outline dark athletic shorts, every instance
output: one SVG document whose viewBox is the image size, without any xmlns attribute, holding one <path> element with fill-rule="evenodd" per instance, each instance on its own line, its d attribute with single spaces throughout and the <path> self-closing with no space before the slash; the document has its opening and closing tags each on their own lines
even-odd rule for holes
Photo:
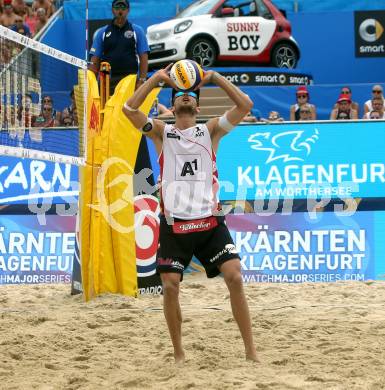
<svg viewBox="0 0 385 390">
<path fill-rule="evenodd" d="M 161 214 L 160 221 L 159 248 L 157 254 L 157 273 L 180 273 L 182 281 L 184 270 L 188 267 L 193 255 L 199 260 L 205 269 L 208 278 L 212 278 L 216 276 L 220 273 L 218 267 L 225 262 L 231 259 L 240 258 L 236 251 L 235 246 L 227 227 L 223 216 L 217 217 L 213 217 L 218 225 L 209 230 L 191 232 L 179 234 L 173 232 L 173 225 L 168 225 L 165 216 Z M 201 220 L 184 221 L 175 219 L 176 222 L 188 223 Z"/>
</svg>

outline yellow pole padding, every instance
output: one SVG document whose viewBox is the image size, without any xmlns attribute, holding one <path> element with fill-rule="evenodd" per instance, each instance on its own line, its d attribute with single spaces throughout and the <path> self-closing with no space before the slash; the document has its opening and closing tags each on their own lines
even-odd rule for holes
<svg viewBox="0 0 385 390">
<path fill-rule="evenodd" d="M 82 285 L 84 297 L 86 301 L 95 296 L 98 289 L 98 253 L 94 250 L 95 238 L 93 233 L 97 228 L 98 213 L 88 206 L 96 202 L 96 180 L 100 165 L 96 160 L 95 153 L 97 146 L 100 142 L 100 101 L 98 84 L 94 72 L 88 71 L 87 76 L 88 93 L 87 94 L 87 134 L 86 157 L 86 165 L 80 168 L 80 173 L 79 177 L 80 181 L 79 207 L 80 221 L 80 247 L 81 265 Z"/>
<path fill-rule="evenodd" d="M 136 76 L 127 76 L 116 86 L 114 95 L 107 101 L 103 111 L 103 126 L 100 132 L 89 129 L 87 163 L 81 175 L 81 235 L 81 247 L 82 279 L 84 295 L 86 300 L 105 292 L 120 293 L 131 296 L 137 296 L 137 276 L 136 269 L 134 203 L 134 169 L 140 142 L 142 135 L 123 114 L 122 107 L 126 100 L 133 94 L 136 80 Z M 88 113 L 92 104 L 98 108 L 99 96 L 95 90 L 96 77 L 89 76 Z M 142 112 L 148 113 L 159 91 L 158 87 L 150 93 L 141 107 Z M 90 123 L 91 113 L 88 117 Z"/>
</svg>

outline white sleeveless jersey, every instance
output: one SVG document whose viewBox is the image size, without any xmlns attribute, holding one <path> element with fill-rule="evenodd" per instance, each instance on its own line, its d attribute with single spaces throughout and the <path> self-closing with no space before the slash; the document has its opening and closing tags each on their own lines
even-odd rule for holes
<svg viewBox="0 0 385 390">
<path fill-rule="evenodd" d="M 165 215 L 182 219 L 196 219 L 211 216 L 218 208 L 217 192 L 219 187 L 215 153 L 212 148 L 211 138 L 207 127 L 204 123 L 184 130 L 177 129 L 174 125 L 169 124 L 164 127 L 162 152 L 159 157 L 161 186 L 161 206 Z"/>
</svg>

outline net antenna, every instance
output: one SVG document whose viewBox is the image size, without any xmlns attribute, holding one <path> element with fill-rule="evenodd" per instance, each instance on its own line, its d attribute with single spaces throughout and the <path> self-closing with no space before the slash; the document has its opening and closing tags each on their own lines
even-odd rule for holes
<svg viewBox="0 0 385 390">
<path fill-rule="evenodd" d="M 57 162 L 81 165 L 85 164 L 86 142 L 86 132 L 87 62 L 22 35 L 0 25 L 0 155 L 46 160 Z"/>
</svg>

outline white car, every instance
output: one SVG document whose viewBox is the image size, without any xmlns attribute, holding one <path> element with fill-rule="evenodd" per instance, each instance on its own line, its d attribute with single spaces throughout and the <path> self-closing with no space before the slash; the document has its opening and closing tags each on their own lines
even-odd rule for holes
<svg viewBox="0 0 385 390">
<path fill-rule="evenodd" d="M 297 44 L 291 34 L 291 25 L 282 12 L 273 5 L 270 0 L 254 0 L 250 1 L 228 0 L 200 0 L 195 2 L 182 11 L 174 19 L 155 25 L 149 26 L 147 30 L 147 37 L 150 48 L 149 63 L 152 67 L 186 58 L 193 59 L 205 67 L 213 66 L 217 61 L 247 62 L 257 64 L 269 64 L 276 67 L 295 68 L 301 55 Z"/>
</svg>

